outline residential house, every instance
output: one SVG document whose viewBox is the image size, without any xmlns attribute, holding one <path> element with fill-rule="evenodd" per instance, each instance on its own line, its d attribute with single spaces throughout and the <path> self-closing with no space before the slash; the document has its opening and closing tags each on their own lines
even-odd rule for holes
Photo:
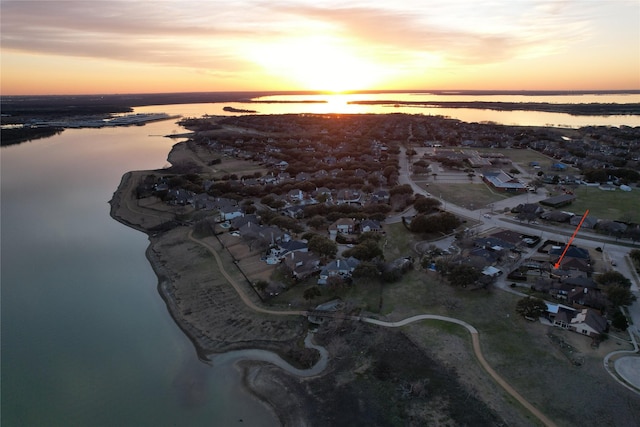
<svg viewBox="0 0 640 427">
<path fill-rule="evenodd" d="M 573 308 L 560 304 L 556 304 L 546 303 L 547 307 L 547 316 L 554 326 L 556 326 L 565 329 L 569 327 L 570 322 L 574 315 L 575 311 Z"/>
<path fill-rule="evenodd" d="M 390 193 L 386 190 L 378 190 L 374 192 L 373 192 L 371 196 L 371 200 L 378 203 L 388 203 L 390 199 Z"/>
<path fill-rule="evenodd" d="M 494 238 L 499 239 L 512 245 L 515 247 L 522 245 L 524 242 L 521 234 L 514 231 L 508 230 L 503 230 L 491 234 L 491 237 Z"/>
<path fill-rule="evenodd" d="M 337 259 L 332 261 L 321 269 L 319 278 L 317 282 L 320 285 L 327 285 L 331 277 L 339 277 L 343 279 L 349 279 L 354 270 L 360 263 L 357 259 L 351 257 L 347 259 Z"/>
<path fill-rule="evenodd" d="M 348 218 L 340 218 L 328 227 L 329 233 L 331 238 L 334 240 L 338 233 L 345 234 L 350 234 L 354 233 L 356 224 L 355 220 Z"/>
<path fill-rule="evenodd" d="M 167 198 L 170 204 L 183 206 L 191 203 L 193 196 L 194 198 L 194 193 L 183 189 L 170 189 L 167 194 Z"/>
<path fill-rule="evenodd" d="M 567 222 L 571 219 L 572 215 L 570 213 L 562 211 L 554 210 L 555 211 L 551 211 L 545 212 L 540 216 L 541 218 L 549 221 L 563 223 L 563 222 Z"/>
<path fill-rule="evenodd" d="M 337 199 L 337 204 L 349 204 L 360 203 L 362 195 L 360 191 L 353 189 L 342 189 L 338 191 L 336 201 Z"/>
<path fill-rule="evenodd" d="M 280 170 L 283 171 L 287 169 L 289 165 L 286 161 L 283 160 L 275 164 L 275 167 Z"/>
<path fill-rule="evenodd" d="M 377 233 L 382 231 L 381 227 L 380 222 L 373 220 L 368 220 L 368 219 L 360 222 L 360 231 L 363 233 L 369 232 L 373 232 Z"/>
<path fill-rule="evenodd" d="M 512 192 L 523 192 L 527 191 L 526 186 L 518 179 L 507 173 L 502 170 L 492 172 L 486 172 L 481 175 L 484 182 L 499 191 Z"/>
<path fill-rule="evenodd" d="M 304 172 L 300 172 L 296 175 L 295 179 L 297 182 L 301 182 L 308 181 L 312 178 L 312 175 L 310 173 Z"/>
<path fill-rule="evenodd" d="M 192 199 L 192 203 L 195 209 L 201 210 L 212 210 L 216 209 L 216 204 L 214 198 L 205 193 L 195 195 Z"/>
<path fill-rule="evenodd" d="M 291 271 L 293 277 L 301 281 L 319 270 L 320 258 L 312 252 L 302 252 L 294 251 L 286 254 L 282 261 Z"/>
<path fill-rule="evenodd" d="M 557 208 L 571 204 L 576 198 L 576 196 L 572 194 L 563 194 L 556 196 L 545 199 L 539 202 L 541 205 L 548 206 L 553 208 Z"/>
<path fill-rule="evenodd" d="M 536 203 L 529 203 L 525 204 L 521 204 L 512 209 L 512 213 L 517 213 L 517 218 L 521 220 L 532 221 L 539 217 L 544 211 L 544 209 Z"/>
<path fill-rule="evenodd" d="M 239 229 L 251 222 L 255 225 L 258 225 L 260 222 L 255 214 L 249 214 L 251 215 L 246 215 L 234 218 L 230 220 L 230 224 L 233 229 Z"/>
<path fill-rule="evenodd" d="M 623 223 L 614 221 L 600 221 L 597 225 L 597 229 L 609 234 L 618 235 L 624 233 L 627 229 L 627 225 Z"/>
<path fill-rule="evenodd" d="M 241 208 L 240 206 L 226 206 L 219 209 L 220 213 L 220 220 L 223 221 L 227 221 L 244 215 L 244 213 Z"/>
<path fill-rule="evenodd" d="M 490 236 L 488 237 L 479 237 L 474 240 L 474 246 L 497 252 L 504 250 L 510 250 L 515 248 L 515 245 L 501 239 Z"/>
<path fill-rule="evenodd" d="M 471 264 L 487 265 L 493 265 L 497 262 L 499 258 L 499 254 L 497 252 L 488 250 L 483 248 L 475 248 L 468 253 L 469 258 Z"/>
<path fill-rule="evenodd" d="M 286 239 L 279 242 L 276 249 L 272 251 L 272 255 L 280 257 L 284 257 L 291 253 L 296 252 L 308 252 L 308 246 L 306 241 L 296 240 L 290 240 Z"/>
<path fill-rule="evenodd" d="M 582 223 L 582 228 L 592 229 L 597 225 L 598 221 L 598 219 L 592 216 L 587 216 Z M 574 215 L 569 221 L 572 226 L 578 226 L 582 220 L 583 216 L 584 215 Z"/>
<path fill-rule="evenodd" d="M 305 193 L 299 189 L 291 189 L 287 194 L 287 198 L 290 202 L 294 203 L 298 203 L 302 202 L 305 198 Z"/>
<path fill-rule="evenodd" d="M 302 218 L 304 213 L 304 205 L 291 205 L 284 209 L 283 212 L 286 215 L 292 218 L 297 219 Z"/>
<path fill-rule="evenodd" d="M 581 334 L 593 337 L 597 337 L 604 333 L 608 330 L 608 323 L 606 319 L 598 314 L 594 309 L 585 308 L 575 315 L 570 321 L 569 326 L 568 324 L 569 329 Z"/>
<path fill-rule="evenodd" d="M 567 296 L 567 300 L 573 307 L 582 308 L 589 307 L 598 310 L 604 310 L 607 306 L 608 301 L 606 295 L 598 289 L 577 286 L 571 290 Z"/>
</svg>

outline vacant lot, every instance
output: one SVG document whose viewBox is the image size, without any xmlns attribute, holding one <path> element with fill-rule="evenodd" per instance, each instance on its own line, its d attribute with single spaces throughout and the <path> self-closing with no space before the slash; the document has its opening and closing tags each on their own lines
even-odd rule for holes
<svg viewBox="0 0 640 427">
<path fill-rule="evenodd" d="M 457 184 L 445 183 L 439 183 L 436 181 L 429 181 L 427 186 L 425 182 L 419 182 L 419 185 L 435 197 L 440 197 L 448 202 L 470 209 L 478 209 L 485 208 L 490 204 L 510 197 L 510 194 L 500 193 L 493 191 L 486 185 L 480 182 L 479 178 L 475 178 L 473 183 L 470 182 Z"/>
</svg>

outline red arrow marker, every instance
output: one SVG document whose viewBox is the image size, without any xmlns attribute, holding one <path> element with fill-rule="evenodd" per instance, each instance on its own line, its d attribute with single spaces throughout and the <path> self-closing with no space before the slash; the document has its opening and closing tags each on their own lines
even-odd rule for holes
<svg viewBox="0 0 640 427">
<path fill-rule="evenodd" d="M 557 262 L 555 263 L 554 267 L 557 271 L 560 267 L 561 262 L 579 230 L 581 227 L 588 214 L 589 210 L 587 209 L 582 217 L 582 218 L 579 223 L 569 241 L 565 247 L 565 248 Z"/>
</svg>

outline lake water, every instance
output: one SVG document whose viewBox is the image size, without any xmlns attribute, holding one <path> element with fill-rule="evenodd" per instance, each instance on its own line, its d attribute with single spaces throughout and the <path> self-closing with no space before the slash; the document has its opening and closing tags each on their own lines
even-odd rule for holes
<svg viewBox="0 0 640 427">
<path fill-rule="evenodd" d="M 170 317 L 156 289 L 157 280 L 144 254 L 148 243 L 146 236 L 115 221 L 110 217 L 108 202 L 126 171 L 164 167 L 173 140 L 148 135 L 163 135 L 183 130 L 171 122 L 160 122 L 141 127 L 68 130 L 55 137 L 3 148 L 1 152 L 2 228 L 1 250 L 2 320 L 1 411 L 3 426 L 189 426 L 234 425 L 271 426 L 278 424 L 271 413 L 241 388 L 238 374 L 231 362 L 217 362 L 211 367 L 199 361 L 194 348 Z"/>
<path fill-rule="evenodd" d="M 138 107 L 134 111 L 142 113 L 163 111 L 169 114 L 179 114 L 189 117 L 199 117 L 206 114 L 215 115 L 233 115 L 238 114 L 224 111 L 224 106 L 231 106 L 239 109 L 254 110 L 261 114 L 295 114 L 302 113 L 325 114 L 333 113 L 346 114 L 376 114 L 399 113 L 447 116 L 467 122 L 493 122 L 506 125 L 549 126 L 576 128 L 593 125 L 602 126 L 640 126 L 640 115 L 582 116 L 574 116 L 569 114 L 528 111 L 501 111 L 465 108 L 445 108 L 412 106 L 368 105 L 348 104 L 352 101 L 373 100 L 414 101 L 419 102 L 451 101 L 520 102 L 571 103 L 640 103 L 640 94 L 565 95 L 541 96 L 507 95 L 441 95 L 401 93 L 387 93 L 385 94 L 334 94 L 312 95 L 285 95 L 267 96 L 255 99 L 262 101 L 286 101 L 286 103 L 212 103 Z M 303 103 L 303 101 L 323 101 L 319 103 Z"/>
<path fill-rule="evenodd" d="M 162 168 L 173 141 L 161 136 L 185 131 L 170 120 L 138 127 L 68 130 L 54 137 L 1 149 L 2 231 L 1 248 L 2 322 L 1 409 L 3 426 L 132 426 L 149 425 L 166 426 L 235 425 L 266 426 L 278 425 L 271 413 L 243 390 L 232 362 L 220 357 L 212 367 L 199 361 L 192 345 L 172 321 L 156 289 L 157 280 L 144 255 L 148 243 L 146 236 L 111 219 L 107 203 L 125 171 Z M 490 121 L 528 125 L 562 124 L 574 127 L 597 124 L 639 126 L 638 116 L 582 117 L 559 114 L 458 109 L 419 109 L 412 107 L 359 106 L 346 104 L 353 98 L 335 95 L 323 104 L 198 104 L 140 107 L 135 112 L 163 112 L 187 116 L 230 115 L 222 110 L 225 105 L 256 110 L 266 114 L 293 113 L 346 113 L 401 112 L 446 115 L 468 121 Z M 583 101 L 588 102 L 638 102 L 637 96 L 619 98 L 615 101 Z M 375 96 L 388 100 L 389 94 Z M 533 101 L 547 102 L 537 97 Z"/>
</svg>

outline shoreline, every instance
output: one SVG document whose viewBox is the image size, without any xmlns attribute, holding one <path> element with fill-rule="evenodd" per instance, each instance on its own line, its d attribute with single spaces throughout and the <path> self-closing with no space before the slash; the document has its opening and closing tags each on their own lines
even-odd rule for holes
<svg viewBox="0 0 640 427">
<path fill-rule="evenodd" d="M 155 172 L 151 171 L 130 171 L 124 174 L 118 187 L 110 200 L 110 216 L 122 224 L 146 235 L 150 243 L 144 253 L 157 279 L 157 290 L 169 314 L 175 323 L 193 345 L 199 360 L 207 364 L 213 363 L 212 356 L 238 350 L 260 349 L 272 352 L 290 364 L 296 362 L 287 357 L 287 349 L 295 346 L 298 340 L 294 338 L 282 341 L 256 340 L 245 340 L 234 342 L 216 342 L 194 324 L 185 319 L 176 299 L 176 290 L 180 285 L 180 280 L 188 281 L 188 277 L 181 276 L 179 272 L 173 271 L 162 257 L 162 237 L 164 233 L 155 233 L 149 229 L 167 222 L 169 219 L 162 219 L 159 223 L 149 227 L 142 226 L 139 218 L 134 218 L 135 214 L 128 205 L 127 197 L 131 197 L 134 186 L 134 180 L 143 174 Z M 265 406 L 282 425 L 295 425 L 304 426 L 309 425 L 301 408 L 310 404 L 307 400 L 289 396 L 279 398 L 279 387 L 286 384 L 288 389 L 300 386 L 300 378 L 283 369 L 264 361 L 247 359 L 240 359 L 232 364 L 239 372 L 241 385 L 251 397 Z M 241 311 L 242 302 L 238 302 L 236 308 Z M 188 244 L 188 238 L 184 237 L 184 242 Z M 214 329 L 219 325 L 213 324 Z"/>
<path fill-rule="evenodd" d="M 204 362 L 210 362 L 208 355 L 204 348 L 189 329 L 175 313 L 176 309 L 168 295 L 168 291 L 166 287 L 169 281 L 167 272 L 160 267 L 161 263 L 157 257 L 153 252 L 153 238 L 150 232 L 142 227 L 129 221 L 117 213 L 121 206 L 123 195 L 123 188 L 129 187 L 133 178 L 133 173 L 131 171 L 124 174 L 118 187 L 109 202 L 110 206 L 110 216 L 115 220 L 128 227 L 143 233 L 147 236 L 149 243 L 145 252 L 145 256 L 156 276 L 157 280 L 157 291 L 164 303 L 170 316 L 179 328 L 193 344 L 199 359 Z"/>
<path fill-rule="evenodd" d="M 188 288 L 190 282 L 195 282 L 207 291 L 205 298 L 212 300 L 212 292 L 207 286 L 216 287 L 217 283 L 209 283 L 214 279 L 211 271 L 195 271 L 191 276 L 189 269 L 180 270 L 174 267 L 180 264 L 180 260 L 174 261 L 172 254 L 166 253 L 164 246 L 174 248 L 179 245 L 178 251 L 187 252 L 198 252 L 204 263 L 210 267 L 212 257 L 199 244 L 188 239 L 188 228 L 173 223 L 169 230 L 154 233 L 153 229 L 172 223 L 173 219 L 160 215 L 162 212 L 142 218 L 144 214 L 135 212 L 128 205 L 134 185 L 134 180 L 144 174 L 156 171 L 130 171 L 124 175 L 118 188 L 109 202 L 111 206 L 111 217 L 126 226 L 146 234 L 150 244 L 146 250 L 146 256 L 158 280 L 158 291 L 174 321 L 193 343 L 201 360 L 208 361 L 208 356 L 233 350 L 256 348 L 273 351 L 288 361 L 285 351 L 304 339 L 306 328 L 303 324 L 301 316 L 288 316 L 283 322 L 293 323 L 294 331 L 282 331 L 284 325 L 278 325 L 281 317 L 272 312 L 258 313 L 245 306 L 233 287 L 226 285 L 226 278 L 218 278 L 223 286 L 228 288 L 226 294 L 220 296 L 221 290 L 215 289 L 215 296 L 220 298 L 229 311 L 246 322 L 247 317 L 257 318 L 264 323 L 268 322 L 276 324 L 274 329 L 244 333 L 241 327 L 231 327 L 238 339 L 229 339 L 203 327 L 203 321 L 212 322 L 213 330 L 217 326 L 216 322 L 223 320 L 227 322 L 231 319 L 212 313 L 209 317 L 192 320 L 186 319 L 185 313 L 195 309 L 189 304 L 195 304 L 201 295 L 192 294 Z M 146 220 L 148 225 L 141 224 Z M 207 306 L 203 310 L 212 308 Z"/>
</svg>

